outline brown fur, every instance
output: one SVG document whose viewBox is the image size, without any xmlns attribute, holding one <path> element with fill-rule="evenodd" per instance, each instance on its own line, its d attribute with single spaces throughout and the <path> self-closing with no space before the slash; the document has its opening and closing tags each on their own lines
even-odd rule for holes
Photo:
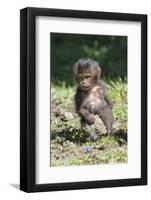
<svg viewBox="0 0 151 200">
<path fill-rule="evenodd" d="M 74 67 L 75 73 L 75 77 L 78 84 L 77 91 L 75 96 L 75 100 L 76 110 L 83 120 L 90 124 L 94 123 L 95 119 L 94 114 L 98 114 L 103 121 L 106 127 L 108 134 L 111 134 L 112 130 L 113 121 L 113 117 L 111 109 L 111 105 L 107 99 L 107 90 L 105 85 L 104 82 L 99 80 L 101 71 L 99 64 L 95 61 L 89 58 L 84 58 L 82 59 L 81 59 L 76 63 Z"/>
</svg>

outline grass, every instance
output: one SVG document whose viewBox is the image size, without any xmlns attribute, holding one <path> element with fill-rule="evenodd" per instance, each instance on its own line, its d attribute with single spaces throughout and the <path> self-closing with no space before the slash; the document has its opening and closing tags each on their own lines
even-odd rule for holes
<svg viewBox="0 0 151 200">
<path fill-rule="evenodd" d="M 67 86 L 65 82 L 58 85 L 52 84 L 51 87 L 51 103 L 52 107 L 51 122 L 51 146 L 50 150 L 51 154 L 50 165 L 53 166 L 58 166 L 81 165 L 92 164 L 123 163 L 127 163 L 127 85 L 126 81 L 119 78 L 115 79 L 107 78 L 105 81 L 107 85 L 108 89 L 108 95 L 113 105 L 112 109 L 115 121 L 114 125 L 115 131 L 116 129 L 114 136 L 109 137 L 104 135 L 94 141 L 87 135 L 83 133 L 79 124 L 78 118 L 71 116 L 69 112 L 74 112 L 70 110 L 70 105 L 73 101 L 74 93 L 75 95 L 76 86 Z"/>
</svg>

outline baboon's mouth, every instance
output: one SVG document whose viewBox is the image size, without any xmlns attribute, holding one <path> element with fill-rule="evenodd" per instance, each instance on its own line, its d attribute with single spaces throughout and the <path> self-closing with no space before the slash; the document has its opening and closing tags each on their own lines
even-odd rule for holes
<svg viewBox="0 0 151 200">
<path fill-rule="evenodd" d="M 90 88 L 90 86 L 82 86 L 81 89 L 85 91 L 89 90 Z"/>
</svg>

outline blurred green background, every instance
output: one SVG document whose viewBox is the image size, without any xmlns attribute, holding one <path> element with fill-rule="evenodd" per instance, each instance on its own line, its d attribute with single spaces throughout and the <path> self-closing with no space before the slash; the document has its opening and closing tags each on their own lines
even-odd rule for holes
<svg viewBox="0 0 151 200">
<path fill-rule="evenodd" d="M 68 85 L 73 85 L 73 80 L 74 78 L 72 74 L 72 68 L 74 63 L 80 58 L 85 57 L 89 57 L 99 62 L 102 69 L 102 76 L 107 78 L 109 77 L 113 79 L 119 77 L 125 80 L 127 76 L 127 36 L 113 36 L 95 35 L 77 34 L 55 33 L 50 33 L 51 41 L 51 80 L 56 84 L 62 84 L 63 81 Z"/>
</svg>

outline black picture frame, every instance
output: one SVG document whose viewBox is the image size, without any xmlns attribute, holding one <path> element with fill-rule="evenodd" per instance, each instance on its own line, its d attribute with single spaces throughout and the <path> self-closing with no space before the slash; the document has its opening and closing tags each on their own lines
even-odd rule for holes
<svg viewBox="0 0 151 200">
<path fill-rule="evenodd" d="M 27 8 L 21 9 L 20 14 L 20 190 L 27 192 L 37 192 L 48 191 L 82 189 L 97 188 L 114 187 L 143 185 L 147 185 L 147 15 L 139 14 L 114 13 L 108 12 L 100 12 L 77 10 L 52 9 L 44 8 L 35 8 L 29 7 Z M 80 182 L 60 183 L 40 184 L 36 184 L 35 179 L 36 173 L 35 175 L 36 169 L 35 156 L 36 152 L 35 147 L 36 143 L 35 142 L 36 133 L 35 124 L 35 110 L 36 112 L 35 104 L 36 100 L 35 89 L 36 85 L 35 84 L 36 77 L 35 73 L 36 69 L 35 60 L 35 18 L 38 16 L 49 16 L 69 18 L 97 19 L 110 20 L 115 20 L 135 22 L 141 22 L 141 90 L 141 157 L 141 178 L 135 178 L 127 179 L 91 181 Z"/>
</svg>

